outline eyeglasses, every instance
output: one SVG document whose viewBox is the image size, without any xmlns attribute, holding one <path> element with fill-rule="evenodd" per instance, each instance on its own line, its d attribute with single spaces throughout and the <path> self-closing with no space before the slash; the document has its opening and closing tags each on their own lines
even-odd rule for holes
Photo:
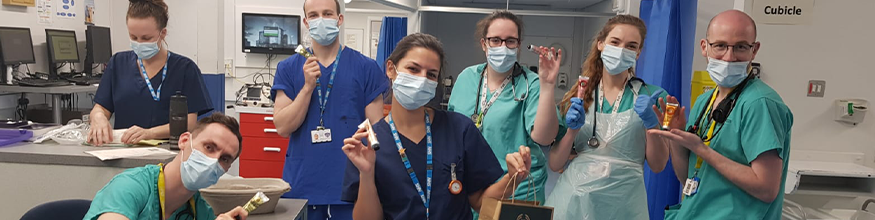
<svg viewBox="0 0 875 220">
<path fill-rule="evenodd" d="M 735 56 L 740 56 L 749 55 L 749 54 L 755 46 L 754 44 L 747 44 L 741 43 L 732 45 L 724 43 L 711 43 L 706 41 L 711 48 L 712 55 L 718 56 L 722 56 L 731 48 Z"/>
<path fill-rule="evenodd" d="M 514 49 L 518 48 L 520 44 L 520 39 L 511 37 L 506 39 L 502 39 L 498 37 L 487 37 L 485 39 L 489 47 L 498 47 L 502 45 L 503 42 L 505 46 L 510 49 Z"/>
</svg>

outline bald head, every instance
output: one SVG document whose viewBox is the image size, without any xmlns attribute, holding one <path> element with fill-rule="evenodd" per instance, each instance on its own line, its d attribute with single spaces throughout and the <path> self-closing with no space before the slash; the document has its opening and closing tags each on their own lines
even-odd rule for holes
<svg viewBox="0 0 875 220">
<path fill-rule="evenodd" d="M 738 34 L 746 35 L 751 37 L 751 42 L 755 40 L 757 35 L 757 31 L 755 21 L 747 14 L 738 10 L 728 10 L 718 14 L 710 20 L 706 34 L 706 38 L 714 34 L 711 30 L 723 32 L 735 32 Z"/>
</svg>

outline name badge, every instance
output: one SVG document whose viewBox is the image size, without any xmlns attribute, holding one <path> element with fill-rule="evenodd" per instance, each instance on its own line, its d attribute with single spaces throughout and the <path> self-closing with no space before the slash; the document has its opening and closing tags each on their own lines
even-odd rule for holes
<svg viewBox="0 0 875 220">
<path fill-rule="evenodd" d="M 332 141 L 331 136 L 331 130 L 323 127 L 317 127 L 317 129 L 313 130 L 311 130 L 312 143 L 325 143 L 330 142 Z"/>
<path fill-rule="evenodd" d="M 683 194 L 687 196 L 691 196 L 697 193 L 698 189 L 699 182 L 699 178 L 697 177 L 692 177 L 694 178 L 689 178 L 687 179 L 683 189 Z"/>
</svg>

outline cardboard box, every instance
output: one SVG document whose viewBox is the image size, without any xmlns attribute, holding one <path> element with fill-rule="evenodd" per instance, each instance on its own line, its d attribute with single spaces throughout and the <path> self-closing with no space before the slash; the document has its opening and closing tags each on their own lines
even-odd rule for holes
<svg viewBox="0 0 875 220">
<path fill-rule="evenodd" d="M 2 0 L 2 4 L 5 5 L 22 6 L 31 7 L 35 7 L 35 0 Z"/>
</svg>

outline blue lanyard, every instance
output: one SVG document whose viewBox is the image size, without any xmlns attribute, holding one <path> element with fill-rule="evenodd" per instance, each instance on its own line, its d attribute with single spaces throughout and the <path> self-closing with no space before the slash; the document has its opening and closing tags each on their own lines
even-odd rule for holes
<svg viewBox="0 0 875 220">
<path fill-rule="evenodd" d="M 169 62 L 170 53 L 168 50 L 167 55 L 167 59 L 163 68 L 163 70 L 161 82 L 158 87 L 157 92 L 154 90 L 145 68 L 143 64 L 143 60 L 139 58 L 138 59 L 140 65 L 141 71 L 142 74 L 150 92 L 151 97 L 152 96 L 153 100 L 158 101 L 160 100 L 160 96 L 162 85 L 163 87 L 163 82 L 166 78 L 167 68 L 167 66 Z"/>
<path fill-rule="evenodd" d="M 336 74 L 337 67 L 339 66 L 340 60 L 339 61 L 343 48 L 340 44 L 338 52 L 335 59 L 329 81 L 324 98 L 323 98 L 322 94 L 321 85 L 319 78 L 316 79 L 316 89 L 318 92 L 318 99 L 320 106 L 320 127 L 324 127 L 323 118 L 324 114 L 327 103 L 327 101 L 334 83 L 334 79 Z"/>
<path fill-rule="evenodd" d="M 432 184 L 433 162 L 432 149 L 433 143 L 432 145 L 431 125 L 427 111 L 425 114 L 427 144 L 427 161 L 426 165 L 427 175 L 427 196 L 423 191 L 421 185 L 412 168 L 409 160 L 405 152 L 405 148 L 402 146 L 400 138 L 391 115 L 391 112 L 388 116 L 389 124 L 397 147 L 402 160 L 410 177 L 416 188 L 426 209 L 426 216 L 429 217 L 429 207 Z"/>
</svg>

